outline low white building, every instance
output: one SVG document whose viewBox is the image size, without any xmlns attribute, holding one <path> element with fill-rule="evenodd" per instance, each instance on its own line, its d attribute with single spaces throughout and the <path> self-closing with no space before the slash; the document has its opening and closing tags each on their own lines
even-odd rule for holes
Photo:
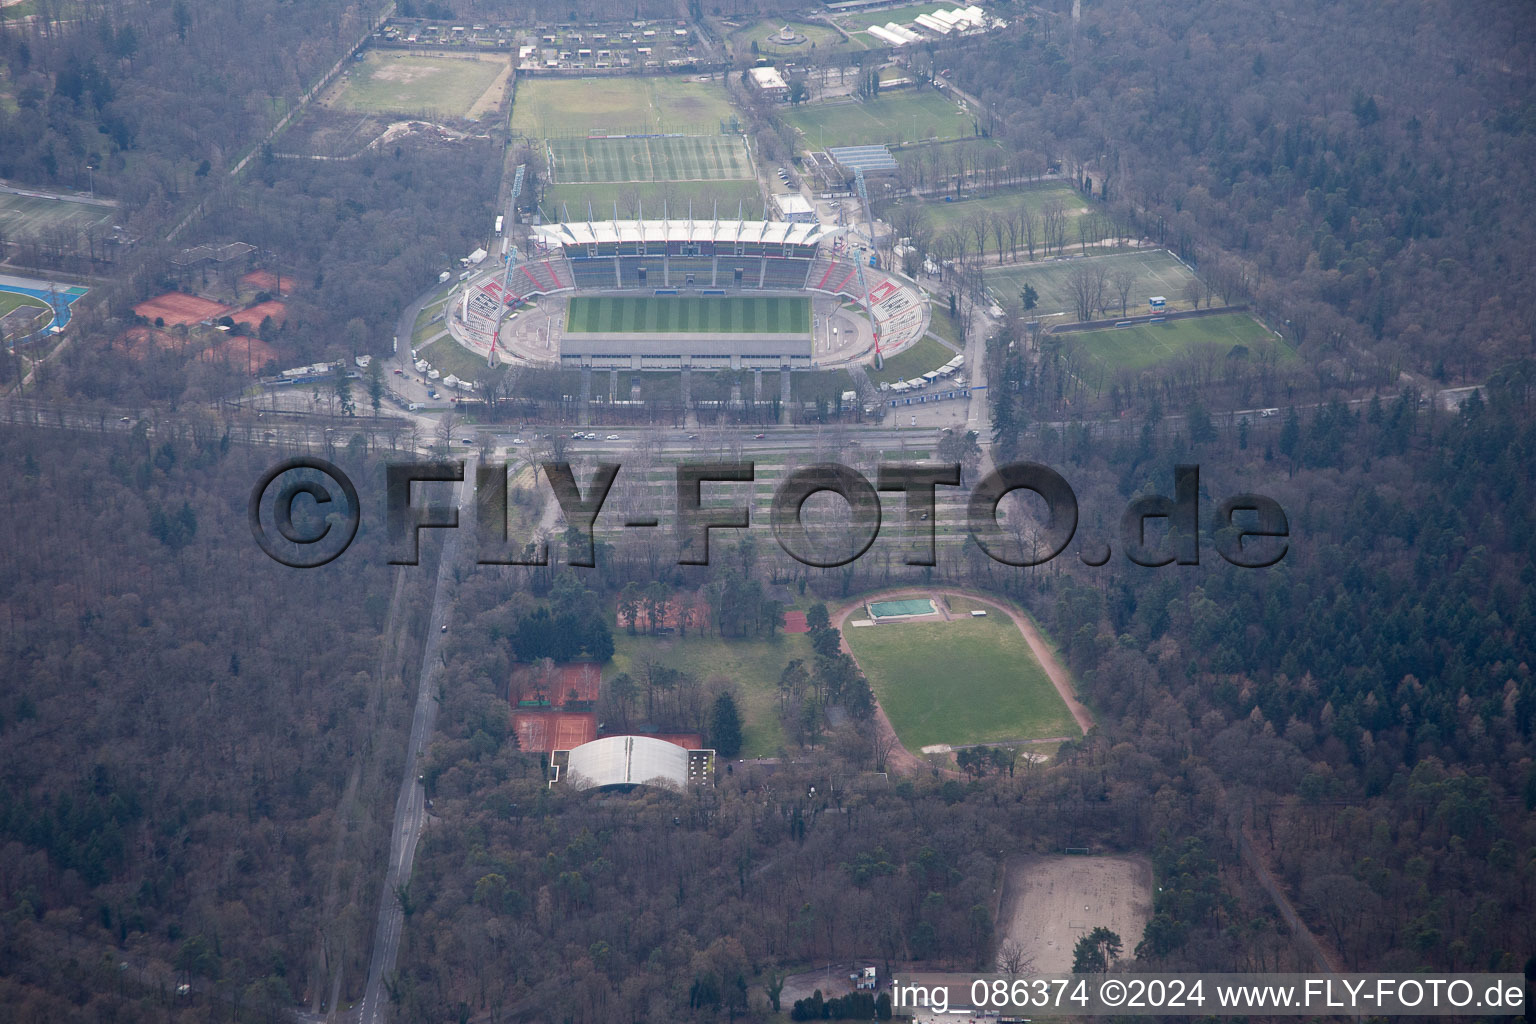
<svg viewBox="0 0 1536 1024">
<path fill-rule="evenodd" d="M 789 90 L 788 84 L 778 69 L 771 66 L 754 68 L 750 70 L 750 76 L 756 88 L 765 95 L 779 100 L 787 97 Z"/>
<path fill-rule="evenodd" d="M 798 193 L 773 194 L 773 202 L 781 220 L 796 223 L 814 223 L 818 218 L 813 204 Z"/>
</svg>

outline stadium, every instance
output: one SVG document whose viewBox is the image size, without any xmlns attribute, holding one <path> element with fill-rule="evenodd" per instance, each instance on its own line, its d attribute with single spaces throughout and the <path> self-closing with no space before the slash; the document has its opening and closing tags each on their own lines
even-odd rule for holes
<svg viewBox="0 0 1536 1024">
<path fill-rule="evenodd" d="M 845 249 L 840 226 L 743 219 L 666 219 L 588 221 L 534 225 L 527 255 L 469 273 L 450 306 L 449 331 L 456 342 L 492 363 L 614 370 L 798 370 L 838 368 L 891 356 L 919 341 L 928 328 L 929 307 L 910 284 L 864 264 L 861 255 Z"/>
</svg>

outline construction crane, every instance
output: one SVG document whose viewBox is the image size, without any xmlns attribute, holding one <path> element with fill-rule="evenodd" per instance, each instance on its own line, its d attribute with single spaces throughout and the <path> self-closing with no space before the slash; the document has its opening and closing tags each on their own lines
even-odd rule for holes
<svg viewBox="0 0 1536 1024">
<path fill-rule="evenodd" d="M 880 328 L 872 307 L 865 272 L 866 252 L 861 248 L 855 256 L 855 265 L 860 289 L 871 327 L 875 352 L 875 367 L 877 371 L 883 370 L 883 356 L 880 346 Z M 866 220 L 870 245 L 873 249 L 875 236 L 873 215 L 868 196 L 863 168 L 855 168 L 855 181 L 857 192 L 866 215 Z"/>
</svg>

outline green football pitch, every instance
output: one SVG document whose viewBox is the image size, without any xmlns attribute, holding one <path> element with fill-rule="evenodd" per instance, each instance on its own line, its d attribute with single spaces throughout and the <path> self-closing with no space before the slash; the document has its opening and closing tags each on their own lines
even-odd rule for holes
<svg viewBox="0 0 1536 1024">
<path fill-rule="evenodd" d="M 582 137 L 592 134 L 675 132 L 702 135 L 720 131 L 721 123 L 737 115 L 722 84 L 702 83 L 680 77 L 646 76 L 593 79 L 530 78 L 519 84 L 514 102 L 511 127 L 514 133 L 535 139 Z"/>
<path fill-rule="evenodd" d="M 957 104 L 931 88 L 916 87 L 882 92 L 875 100 L 866 102 L 828 102 L 802 105 L 784 113 L 785 120 L 801 132 L 807 145 L 817 151 L 828 147 L 882 144 L 897 145 L 932 139 L 947 140 L 973 137 L 975 127 L 971 116 L 961 111 Z"/>
<path fill-rule="evenodd" d="M 809 297 L 736 296 L 705 297 L 680 296 L 622 297 L 578 296 L 569 300 L 566 327 L 567 333 L 707 333 L 730 334 L 809 334 L 811 329 L 811 306 Z"/>
<path fill-rule="evenodd" d="M 553 139 L 547 143 L 552 182 L 561 183 L 681 181 L 743 179 L 752 178 L 751 163 L 744 140 L 738 136 L 715 135 L 604 139 Z"/>
<path fill-rule="evenodd" d="M 962 617 L 948 621 L 888 622 L 871 627 L 845 628 L 844 637 L 904 745 L 914 752 L 931 745 L 955 745 L 1074 736 L 1079 732 L 1072 717 L 1016 625 L 994 606 L 987 618 Z"/>
<path fill-rule="evenodd" d="M 1123 328 L 1114 328 L 1061 334 L 1062 344 L 1079 346 L 1108 369 L 1141 370 L 1173 359 L 1182 353 L 1207 345 L 1219 345 L 1223 355 L 1235 345 L 1252 346 L 1271 343 L 1282 362 L 1295 357 L 1293 351 L 1276 338 L 1261 324 L 1245 313 L 1229 313 L 1205 317 L 1136 324 Z"/>
</svg>

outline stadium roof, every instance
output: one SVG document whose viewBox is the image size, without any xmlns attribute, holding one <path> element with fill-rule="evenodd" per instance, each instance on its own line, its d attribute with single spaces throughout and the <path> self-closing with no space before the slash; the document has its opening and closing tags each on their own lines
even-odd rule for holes
<svg viewBox="0 0 1536 1024">
<path fill-rule="evenodd" d="M 616 785 L 645 784 L 680 790 L 685 788 L 689 779 L 689 752 L 676 744 L 646 736 L 626 735 L 606 737 L 582 744 L 569 751 L 565 778 L 576 788 L 593 788 Z"/>
<path fill-rule="evenodd" d="M 894 171 L 898 169 L 898 164 L 885 145 L 867 145 L 866 146 L 832 147 L 827 151 L 838 164 L 849 171 L 861 169 L 867 172 L 874 171 Z"/>
<path fill-rule="evenodd" d="M 822 242 L 841 232 L 842 228 L 815 223 L 739 220 L 684 220 L 600 220 L 540 225 L 533 228 L 534 233 L 548 245 L 587 245 L 626 242 L 664 243 L 670 241 L 713 241 L 717 243 L 749 242 L 754 243 L 812 245 Z"/>
</svg>

